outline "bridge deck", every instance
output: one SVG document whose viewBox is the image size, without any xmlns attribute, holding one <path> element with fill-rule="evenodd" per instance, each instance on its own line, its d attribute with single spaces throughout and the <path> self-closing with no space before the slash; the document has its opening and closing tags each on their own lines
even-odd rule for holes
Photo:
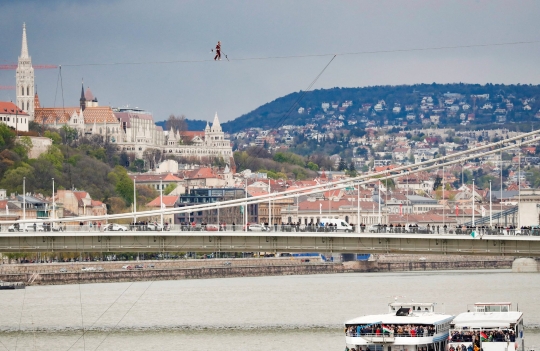
<svg viewBox="0 0 540 351">
<path fill-rule="evenodd" d="M 69 231 L 67 232 L 17 232 L 0 234 L 0 252 L 57 252 L 61 251 L 80 252 L 255 252 L 317 252 L 326 253 L 335 252 L 378 253 L 472 255 L 507 256 L 540 256 L 540 237 L 533 236 L 485 235 L 479 238 L 473 238 L 469 235 L 443 234 L 348 233 L 286 232 L 247 232 L 232 231 L 210 232 L 197 231 L 185 232 L 167 231 L 159 232 L 137 231 L 129 232 Z"/>
</svg>

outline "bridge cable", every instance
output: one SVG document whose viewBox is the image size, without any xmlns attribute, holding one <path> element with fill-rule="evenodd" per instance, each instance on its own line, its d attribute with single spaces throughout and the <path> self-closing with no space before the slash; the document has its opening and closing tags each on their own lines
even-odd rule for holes
<svg viewBox="0 0 540 351">
<path fill-rule="evenodd" d="M 311 54 L 299 55 L 273 56 L 252 57 L 238 58 L 230 58 L 230 62 L 237 61 L 255 61 L 281 59 L 295 59 L 302 58 L 325 57 L 338 55 L 341 56 L 353 56 L 374 54 L 427 51 L 450 50 L 454 49 L 469 48 L 495 47 L 502 46 L 534 44 L 540 43 L 540 40 L 533 40 L 531 41 L 520 41 L 485 44 L 477 44 L 433 47 L 415 48 L 376 50 L 352 52 L 334 53 Z M 63 64 L 64 67 L 100 66 L 129 65 L 148 65 L 167 64 L 190 63 L 195 63 L 214 62 L 214 59 L 206 59 L 196 60 L 180 60 L 158 61 L 143 61 L 121 62 L 104 62 Z"/>
<path fill-rule="evenodd" d="M 135 282 L 131 282 L 128 286 L 113 302 L 90 326 L 90 328 L 94 326 L 105 313 L 116 303 L 133 284 Z M 76 343 L 84 336 L 82 334 L 67 350 L 67 351 L 71 350 Z"/>
<path fill-rule="evenodd" d="M 313 80 L 309 85 L 293 103 L 287 111 L 276 123 L 271 129 L 272 130 L 278 128 L 289 118 L 295 107 L 306 95 L 307 93 L 311 91 L 313 86 L 333 61 L 336 58 L 337 54 L 334 54 L 330 61 L 326 65 Z M 255 156 L 252 156 L 250 161 L 245 167 L 245 169 L 249 168 L 254 160 L 258 157 L 263 148 L 259 148 Z M 246 191 L 247 193 L 247 188 Z"/>
<path fill-rule="evenodd" d="M 81 318 L 82 330 L 83 346 L 83 350 L 86 350 L 85 332 L 84 323 L 83 310 L 82 299 L 81 286 L 79 278 L 78 280 L 78 284 L 79 296 L 80 304 Z"/>
<path fill-rule="evenodd" d="M 116 324 L 109 332 L 105 337 L 98 345 L 94 350 L 95 351 L 101 346 L 101 345 L 108 337 L 112 332 L 119 324 L 131 310 L 139 300 L 146 292 L 152 285 L 154 281 L 151 281 L 150 283 L 143 292 L 136 300 L 132 305 L 125 313 L 122 317 Z"/>
<path fill-rule="evenodd" d="M 25 302 L 25 298 L 27 289 L 25 287 L 25 291 L 23 295 L 23 299 L 21 311 L 19 322 L 19 328 L 16 340 L 15 351 L 17 350 L 18 340 L 21 333 L 21 325 L 24 308 Z"/>
</svg>

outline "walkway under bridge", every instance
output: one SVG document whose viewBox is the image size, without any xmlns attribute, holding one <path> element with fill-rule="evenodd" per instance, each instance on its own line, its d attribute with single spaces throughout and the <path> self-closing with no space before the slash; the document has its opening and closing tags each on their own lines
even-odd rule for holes
<svg viewBox="0 0 540 351">
<path fill-rule="evenodd" d="M 138 231 L 130 232 L 66 231 L 64 232 L 5 232 L 0 235 L 0 252 L 178 252 L 292 252 L 349 253 L 380 253 L 411 254 L 511 256 L 534 257 L 540 256 L 540 236 L 526 235 L 484 235 L 474 238 L 469 235 L 445 234 L 383 233 L 355 233 L 279 232 L 248 232 L 230 231 L 214 232 Z"/>
</svg>

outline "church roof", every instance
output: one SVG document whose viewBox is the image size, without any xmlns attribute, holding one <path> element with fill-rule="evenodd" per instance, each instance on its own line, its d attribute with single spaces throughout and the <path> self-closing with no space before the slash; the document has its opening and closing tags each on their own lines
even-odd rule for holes
<svg viewBox="0 0 540 351">
<path fill-rule="evenodd" d="M 34 112 L 34 121 L 39 124 L 54 124 L 54 123 L 63 124 L 68 123 L 70 116 L 74 113 L 80 114 L 80 107 L 69 107 L 63 108 L 59 107 L 57 108 L 36 108 Z M 119 123 L 111 108 L 107 106 L 102 107 L 87 107 L 83 112 L 85 124 L 98 123 Z"/>
<path fill-rule="evenodd" d="M 84 96 L 87 102 L 88 101 L 94 101 L 96 99 L 91 91 L 89 87 L 88 87 L 85 92 Z"/>
<path fill-rule="evenodd" d="M 67 123 L 74 112 L 79 113 L 80 107 L 67 107 L 65 108 L 36 108 L 34 111 L 34 121 L 39 124 L 52 124 L 56 123 L 63 124 Z"/>
<path fill-rule="evenodd" d="M 95 122 L 100 123 L 118 123 L 118 119 L 115 116 L 112 110 L 109 106 L 104 106 L 100 107 L 87 107 L 83 112 L 84 119 L 86 124 Z"/>
<path fill-rule="evenodd" d="M 0 114 L 3 115 L 23 115 L 27 116 L 28 114 L 25 112 L 19 109 L 16 105 L 11 102 L 1 102 L 0 100 Z"/>
</svg>

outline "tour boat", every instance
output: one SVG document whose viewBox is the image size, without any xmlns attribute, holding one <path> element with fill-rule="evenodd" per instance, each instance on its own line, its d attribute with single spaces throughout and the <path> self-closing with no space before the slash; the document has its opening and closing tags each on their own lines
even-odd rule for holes
<svg viewBox="0 0 540 351">
<path fill-rule="evenodd" d="M 397 302 L 393 302 L 388 305 L 389 310 L 387 314 L 370 315 L 359 317 L 345 322 L 346 350 L 365 351 L 444 351 L 448 340 L 450 323 L 455 316 L 435 312 L 435 303 Z"/>
<path fill-rule="evenodd" d="M 473 312 L 469 311 L 458 315 L 451 323 L 449 341 L 447 347 L 447 351 L 525 351 L 524 340 L 523 313 L 518 311 L 511 311 L 512 304 L 508 302 L 500 302 L 496 303 L 475 303 Z"/>
</svg>

